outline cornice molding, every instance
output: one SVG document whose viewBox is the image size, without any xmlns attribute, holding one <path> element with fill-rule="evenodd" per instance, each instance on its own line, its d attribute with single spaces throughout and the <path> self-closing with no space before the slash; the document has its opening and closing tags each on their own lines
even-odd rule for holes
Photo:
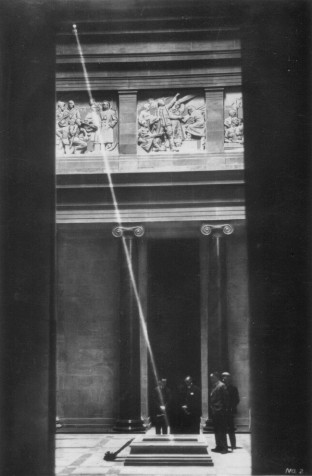
<svg viewBox="0 0 312 476">
<path fill-rule="evenodd" d="M 241 59 L 241 50 L 237 48 L 223 51 L 217 50 L 196 51 L 166 52 L 139 53 L 121 54 L 116 53 L 108 54 L 85 54 L 84 57 L 85 63 L 90 64 L 94 63 L 98 64 L 117 63 L 132 63 L 146 61 L 150 62 L 171 61 L 189 61 L 187 62 L 202 60 L 218 60 Z M 81 64 L 81 60 L 79 54 L 65 54 L 59 53 L 56 60 L 57 64 Z"/>
<path fill-rule="evenodd" d="M 244 150 L 238 151 L 229 151 L 217 154 L 201 153 L 191 155 L 185 154 L 174 155 L 172 154 L 153 156 L 132 154 L 115 156 L 108 158 L 108 162 L 111 173 L 131 173 L 154 172 L 204 171 L 244 169 Z M 104 174 L 107 170 L 102 156 L 89 156 L 83 157 L 79 156 L 61 157 L 56 157 L 56 175 L 91 174 Z"/>
<path fill-rule="evenodd" d="M 143 22 L 141 18 L 132 18 L 127 20 L 121 19 L 110 19 L 110 21 L 101 20 L 81 21 L 77 22 L 79 36 L 83 38 L 89 37 L 93 39 L 106 37 L 128 35 L 152 36 L 159 35 L 186 34 L 204 35 L 208 39 L 216 39 L 221 40 L 225 38 L 238 38 L 240 34 L 240 30 L 239 26 L 229 26 L 221 25 L 221 18 L 218 26 L 210 27 L 198 26 L 198 22 L 204 20 L 202 16 L 189 18 L 188 26 L 182 27 L 177 25 L 177 17 L 166 17 L 166 26 L 170 23 L 170 27 L 163 27 L 160 18 L 149 18 L 145 17 Z M 68 42 L 73 40 L 72 27 L 72 20 L 65 22 L 59 22 L 59 30 L 57 33 L 57 39 L 60 44 L 62 40 Z M 190 21 L 196 22 L 197 26 L 191 25 Z"/>
<path fill-rule="evenodd" d="M 182 222 L 192 222 L 238 220 L 245 220 L 245 206 L 229 206 L 227 207 L 199 207 L 177 208 L 159 208 L 123 209 L 119 210 L 119 217 L 116 216 L 115 210 L 58 210 L 56 214 L 56 220 L 57 224 L 75 223 L 117 223 L 119 219 L 123 223 L 140 223 L 173 222 L 177 221 Z"/>
<path fill-rule="evenodd" d="M 169 71 L 166 75 L 154 74 L 147 75 L 142 74 L 138 75 L 105 75 L 100 73 L 90 72 L 89 77 L 90 84 L 93 90 L 98 90 L 102 91 L 109 90 L 121 90 L 134 89 L 134 90 L 171 88 L 182 88 L 193 87 L 195 83 L 197 88 L 201 88 L 217 86 L 218 87 L 241 86 L 242 82 L 240 67 L 237 71 L 225 72 L 198 73 L 190 71 L 188 74 L 170 74 Z M 65 91 L 85 91 L 86 87 L 84 76 L 81 73 L 73 75 L 72 73 L 57 73 L 56 82 L 56 88 L 58 92 Z"/>
</svg>

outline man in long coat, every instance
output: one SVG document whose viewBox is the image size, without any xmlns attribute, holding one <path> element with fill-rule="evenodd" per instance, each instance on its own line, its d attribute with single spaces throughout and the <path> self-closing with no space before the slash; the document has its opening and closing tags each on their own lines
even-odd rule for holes
<svg viewBox="0 0 312 476">
<path fill-rule="evenodd" d="M 210 393 L 210 408 L 212 416 L 212 421 L 214 429 L 215 436 L 216 446 L 212 451 L 217 452 L 224 454 L 228 452 L 226 434 L 227 426 L 227 422 L 226 417 L 228 406 L 228 392 L 225 384 L 220 381 L 220 376 L 218 372 L 214 372 L 210 374 L 210 378 L 212 385 L 212 389 Z"/>
<path fill-rule="evenodd" d="M 239 397 L 239 393 L 237 387 L 232 384 L 231 379 L 231 375 L 227 372 L 222 372 L 222 382 L 226 385 L 228 393 L 228 405 L 226 419 L 227 417 L 227 433 L 228 433 L 232 450 L 236 449 L 236 445 L 235 426 L 234 421 L 235 415 L 237 411 L 237 406 L 240 400 Z"/>
</svg>

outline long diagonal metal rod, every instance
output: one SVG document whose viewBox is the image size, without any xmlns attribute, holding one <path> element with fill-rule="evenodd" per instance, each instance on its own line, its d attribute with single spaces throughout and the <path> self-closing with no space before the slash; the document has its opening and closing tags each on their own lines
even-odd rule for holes
<svg viewBox="0 0 312 476">
<path fill-rule="evenodd" d="M 129 273 L 136 301 L 139 315 L 141 327 L 148 351 L 150 358 L 156 385 L 159 380 L 156 364 L 152 350 L 147 328 L 146 321 L 143 311 L 137 285 L 134 274 L 131 260 L 128 248 L 124 236 L 121 236 L 122 243 L 127 263 Z M 103 171 L 107 176 L 108 181 L 117 223 L 122 227 L 122 222 L 111 174 L 109 162 L 106 151 L 102 148 L 101 150 L 103 159 Z M 77 46 L 84 75 L 90 103 L 94 103 L 94 100 L 92 96 L 92 92 L 84 57 L 78 34 L 77 26 L 73 24 L 73 32 L 76 38 Z M 165 406 L 162 390 L 160 393 L 161 406 Z M 167 413 L 165 411 L 165 418 L 167 426 L 169 426 Z M 104 142 L 101 136 L 101 143 L 105 143 Z M 93 114 L 96 114 L 95 110 Z"/>
</svg>

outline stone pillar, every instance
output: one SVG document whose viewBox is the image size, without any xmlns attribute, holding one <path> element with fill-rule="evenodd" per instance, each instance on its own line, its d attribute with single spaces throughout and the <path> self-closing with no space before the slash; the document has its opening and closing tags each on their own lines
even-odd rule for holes
<svg viewBox="0 0 312 476">
<path fill-rule="evenodd" d="M 222 153 L 224 150 L 224 88 L 205 88 L 206 116 L 206 126 L 207 130 L 206 135 L 206 149 L 208 153 Z"/>
<path fill-rule="evenodd" d="M 119 131 L 119 150 L 120 154 L 136 154 L 137 150 L 137 91 L 131 91 L 119 91 L 119 124 L 120 122 Z"/>
<path fill-rule="evenodd" d="M 209 268 L 208 253 L 208 240 L 203 237 L 200 241 L 200 295 L 201 309 L 200 313 L 201 317 L 201 330 L 200 334 L 201 342 L 201 376 L 202 404 L 202 422 L 205 423 L 208 417 L 208 405 L 209 385 L 208 378 L 209 380 L 208 369 L 208 317 L 208 295 L 207 291 L 208 287 L 208 272 Z"/>
<path fill-rule="evenodd" d="M 141 392 L 141 415 L 146 425 L 149 425 L 148 394 L 148 353 L 147 344 L 144 331 L 140 325 L 140 370 Z M 142 240 L 140 242 L 138 262 L 138 275 L 139 279 L 138 283 L 139 293 L 142 309 L 145 319 L 147 316 L 147 285 L 148 281 L 147 258 L 147 242 Z"/>
<path fill-rule="evenodd" d="M 205 236 L 211 236 L 208 245 L 208 265 L 202 269 L 206 276 L 202 276 L 202 283 L 208 283 L 208 303 L 203 303 L 202 322 L 202 326 L 206 327 L 208 322 L 208 329 L 205 333 L 209 335 L 206 344 L 208 346 L 208 352 L 202 349 L 202 354 L 207 356 L 208 362 L 202 365 L 206 367 L 208 374 L 208 390 L 207 401 L 210 393 L 210 387 L 209 374 L 213 371 L 223 371 L 228 370 L 228 338 L 227 334 L 226 293 L 226 249 L 225 236 L 232 234 L 234 230 L 232 226 L 228 224 L 222 225 L 212 225 L 204 224 L 201 228 L 201 233 Z M 208 431 L 207 422 L 204 430 Z M 209 315 L 205 319 L 205 313 Z"/>
<path fill-rule="evenodd" d="M 1 1 L 0 38 L 0 56 L 1 76 L 0 81 L 1 121 L 3 129 L 0 139 L 1 164 L 0 183 L 0 216 L 1 234 L 0 259 L 1 265 L 0 292 L 0 379 L 1 383 L 0 400 L 0 436 L 1 440 L 0 457 L 0 474 L 20 476 L 54 476 L 55 390 L 55 329 L 54 300 L 55 264 L 54 254 L 55 220 L 55 131 L 55 29 L 53 23 L 55 12 L 53 2 L 30 2 L 20 1 L 18 5 Z"/>
<path fill-rule="evenodd" d="M 141 416 L 141 404 L 140 400 L 141 393 L 140 370 L 140 317 L 135 293 L 138 280 L 138 238 L 144 235 L 144 230 L 143 226 L 126 227 L 118 226 L 113 229 L 113 236 L 121 238 L 121 272 L 120 295 L 120 387 L 119 391 L 120 397 L 119 417 L 113 431 L 124 432 L 133 432 L 140 433 L 146 431 Z M 135 283 L 132 280 L 134 277 Z"/>
<path fill-rule="evenodd" d="M 245 187 L 247 223 L 250 311 L 251 423 L 252 475 L 283 474 L 312 474 L 312 434 L 311 427 L 312 405 L 312 366 L 311 285 L 312 239 L 311 178 L 311 125 L 304 111 L 310 110 L 311 81 L 310 77 L 311 67 L 309 43 L 304 42 L 311 29 L 311 2 L 274 2 L 274 14 L 267 9 L 263 2 L 259 2 L 257 13 L 242 25 L 242 57 L 244 114 L 247 128 L 245 142 L 246 183 Z M 288 107 L 291 100 L 291 113 Z"/>
</svg>

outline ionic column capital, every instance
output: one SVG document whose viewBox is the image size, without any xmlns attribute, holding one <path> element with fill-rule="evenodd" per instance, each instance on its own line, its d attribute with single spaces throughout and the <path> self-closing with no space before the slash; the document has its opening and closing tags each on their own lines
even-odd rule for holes
<svg viewBox="0 0 312 476">
<path fill-rule="evenodd" d="M 224 235 L 229 235 L 233 233 L 234 231 L 234 227 L 230 224 L 219 224 L 215 225 L 207 224 L 203 224 L 200 229 L 201 233 L 206 236 L 210 236 L 209 235 L 221 237 Z"/>
<path fill-rule="evenodd" d="M 145 231 L 144 227 L 140 225 L 136 226 L 129 227 L 123 226 L 117 226 L 113 228 L 112 232 L 113 236 L 117 238 L 119 237 L 123 237 L 123 236 L 131 238 L 132 237 L 141 237 L 144 235 Z"/>
</svg>

